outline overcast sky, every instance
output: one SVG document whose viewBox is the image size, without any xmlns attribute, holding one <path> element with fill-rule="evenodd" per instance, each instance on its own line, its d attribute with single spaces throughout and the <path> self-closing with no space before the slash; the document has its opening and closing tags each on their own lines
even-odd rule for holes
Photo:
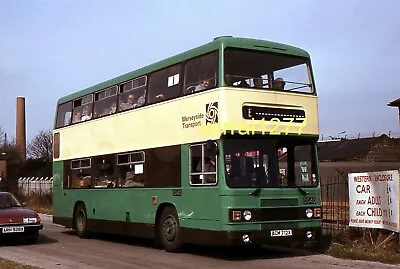
<svg viewBox="0 0 400 269">
<path fill-rule="evenodd" d="M 27 130 L 28 141 L 41 130 L 52 128 L 56 102 L 60 97 L 208 42 L 217 36 L 226 35 L 264 39 L 290 44 L 307 50 L 311 54 L 317 90 L 319 95 L 320 131 L 326 137 L 344 131 L 350 136 L 361 134 L 400 133 L 397 109 L 387 107 L 387 103 L 400 97 L 400 12 L 400 1 L 393 0 L 375 1 L 364 0 L 354 1 L 289 0 L 271 1 L 263 0 L 257 1 L 227 0 L 179 1 L 172 0 L 144 1 L 126 0 L 100 1 L 32 0 L 28 1 L 0 0 L 0 124 L 11 137 L 15 136 L 15 109 L 17 96 L 26 96 Z"/>
</svg>

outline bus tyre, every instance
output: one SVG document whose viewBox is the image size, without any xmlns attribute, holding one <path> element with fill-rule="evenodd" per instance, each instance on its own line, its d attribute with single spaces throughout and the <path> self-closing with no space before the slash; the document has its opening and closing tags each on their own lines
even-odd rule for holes
<svg viewBox="0 0 400 269">
<path fill-rule="evenodd" d="M 74 217 L 75 224 L 74 222 L 74 224 L 77 234 L 80 238 L 86 238 L 88 237 L 87 226 L 87 217 L 85 205 L 83 203 L 79 203 L 75 210 Z"/>
<path fill-rule="evenodd" d="M 175 208 L 171 207 L 166 207 L 163 211 L 159 220 L 159 228 L 160 238 L 164 248 L 168 252 L 180 252 L 183 246 L 182 229 L 180 228 L 179 221 Z"/>
</svg>

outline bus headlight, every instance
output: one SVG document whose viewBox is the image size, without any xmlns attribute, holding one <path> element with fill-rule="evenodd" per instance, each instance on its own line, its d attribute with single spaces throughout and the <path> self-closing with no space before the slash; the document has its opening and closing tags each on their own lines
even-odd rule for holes
<svg viewBox="0 0 400 269">
<path fill-rule="evenodd" d="M 247 221 L 251 220 L 252 216 L 251 211 L 247 210 L 243 212 L 243 216 L 246 221 Z"/>
<path fill-rule="evenodd" d="M 313 215 L 313 210 L 312 209 L 308 209 L 307 208 L 306 213 L 307 218 L 311 218 Z"/>
</svg>

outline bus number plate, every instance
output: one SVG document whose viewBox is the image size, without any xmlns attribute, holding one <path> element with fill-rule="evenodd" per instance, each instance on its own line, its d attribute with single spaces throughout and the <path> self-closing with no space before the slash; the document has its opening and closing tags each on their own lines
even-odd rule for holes
<svg viewBox="0 0 400 269">
<path fill-rule="evenodd" d="M 292 230 L 272 230 L 271 233 L 271 237 L 279 237 L 288 236 L 292 236 Z"/>
</svg>

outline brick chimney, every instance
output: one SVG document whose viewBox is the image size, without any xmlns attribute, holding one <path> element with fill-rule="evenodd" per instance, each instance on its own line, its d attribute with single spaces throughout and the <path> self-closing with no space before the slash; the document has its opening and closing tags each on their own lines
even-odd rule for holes
<svg viewBox="0 0 400 269">
<path fill-rule="evenodd" d="M 24 162 L 26 159 L 26 127 L 25 106 L 25 97 L 17 97 L 16 104 L 16 145 L 19 150 L 20 154 L 21 161 Z"/>
</svg>

